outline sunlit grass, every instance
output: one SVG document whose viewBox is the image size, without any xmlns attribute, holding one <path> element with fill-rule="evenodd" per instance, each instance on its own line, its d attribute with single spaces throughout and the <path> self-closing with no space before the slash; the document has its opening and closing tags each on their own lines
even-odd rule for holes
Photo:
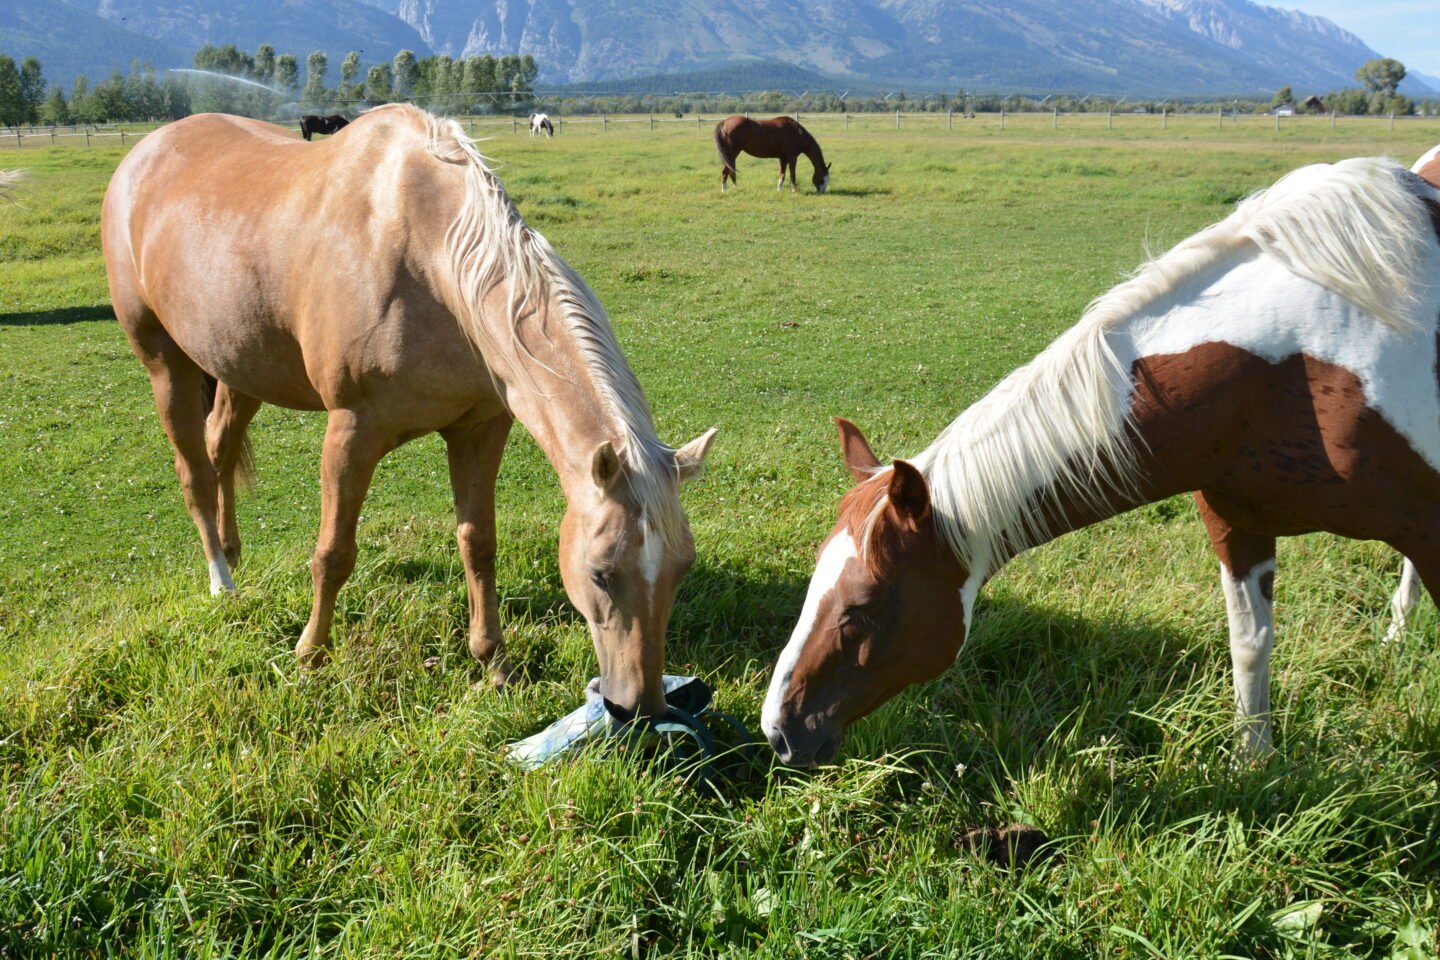
<svg viewBox="0 0 1440 960">
<path fill-rule="evenodd" d="M 1246 957 L 1435 956 L 1440 685 L 1429 602 L 1404 646 L 1379 643 L 1399 560 L 1383 546 L 1314 535 L 1281 545 L 1275 687 L 1280 755 L 1255 767 L 1235 757 L 1223 606 L 1206 540 L 1188 500 L 1153 505 L 1022 556 L 986 589 L 972 639 L 948 674 L 901 697 L 855 729 L 837 766 L 811 775 L 774 770 L 705 799 L 662 768 L 618 754 L 521 774 L 499 749 L 573 707 L 596 666 L 583 621 L 565 601 L 554 554 L 561 493 L 539 449 L 517 430 L 499 481 L 502 613 L 526 684 L 501 697 L 482 689 L 464 650 L 465 605 L 440 442 L 422 438 L 383 461 L 363 516 L 360 564 L 340 600 L 335 663 L 314 675 L 298 672 L 289 654 L 309 609 L 308 557 L 318 519 L 319 416 L 265 408 L 255 424 L 258 484 L 240 508 L 246 549 L 238 597 L 213 602 L 144 376 L 108 312 L 95 223 L 118 147 L 24 150 L 31 177 L 16 205 L 0 206 L 0 956 L 303 956 Z M 845 414 L 865 427 L 882 456 L 910 454 L 1144 257 L 1224 215 L 1234 200 L 1304 162 L 1379 152 L 1410 160 L 1440 138 L 1440 123 L 1359 121 L 1265 129 L 1269 121 L 1142 117 L 1016 118 L 946 122 L 943 115 L 893 128 L 808 120 L 835 166 L 832 194 L 775 192 L 773 162 L 742 159 L 739 188 L 721 196 L 709 124 L 567 126 L 553 142 L 495 130 L 484 146 L 529 218 L 598 290 L 670 443 L 721 427 L 706 478 L 684 492 L 700 554 L 672 618 L 669 665 L 709 679 L 720 706 L 755 726 L 770 665 L 798 610 L 817 544 L 846 485 L 829 418 Z M 1020 820 L 1057 838 L 1051 865 L 1011 875 L 956 847 L 965 829 Z"/>
</svg>

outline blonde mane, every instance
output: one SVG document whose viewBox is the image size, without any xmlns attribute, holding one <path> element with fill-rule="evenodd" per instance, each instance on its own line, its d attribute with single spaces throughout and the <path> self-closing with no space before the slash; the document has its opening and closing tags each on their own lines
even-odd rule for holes
<svg viewBox="0 0 1440 960">
<path fill-rule="evenodd" d="M 933 507 L 941 534 L 967 569 L 987 575 L 1016 553 L 1053 538 L 1045 512 L 1062 501 L 1093 509 L 1136 495 L 1139 480 L 1138 451 L 1130 437 L 1132 376 L 1112 351 L 1107 335 L 1119 324 L 1189 282 L 1212 272 L 1245 244 L 1253 244 L 1295 273 L 1345 297 L 1384 324 L 1403 329 L 1417 322 L 1408 308 L 1417 302 L 1427 279 L 1417 273 L 1435 231 L 1422 197 L 1435 199 L 1435 191 L 1397 164 L 1379 157 L 1305 166 L 1241 202 L 1232 214 L 1142 265 L 1131 278 L 1093 301 L 1078 323 L 958 417 L 913 462 L 929 480 Z M 866 524 L 872 527 L 886 500 L 881 496 Z"/>
<path fill-rule="evenodd" d="M 686 525 L 678 496 L 679 479 L 673 449 L 658 440 L 646 398 L 618 343 L 605 310 L 586 283 L 539 233 L 528 227 L 478 149 L 456 121 L 440 119 L 416 107 L 402 106 L 424 123 L 427 152 L 438 159 L 464 166 L 465 202 L 445 235 L 447 252 L 465 308 L 459 324 L 478 349 L 491 335 L 481 319 L 485 296 L 504 283 L 514 345 L 529 354 L 518 332 L 532 298 L 548 298 L 586 366 L 592 385 L 619 431 L 617 448 L 628 468 L 625 473 L 630 489 L 652 527 L 668 545 L 676 545 Z"/>
</svg>

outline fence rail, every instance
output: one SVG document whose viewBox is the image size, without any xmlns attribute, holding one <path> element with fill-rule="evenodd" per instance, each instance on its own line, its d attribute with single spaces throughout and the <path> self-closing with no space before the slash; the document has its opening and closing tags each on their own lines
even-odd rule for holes
<svg viewBox="0 0 1440 960">
<path fill-rule="evenodd" d="M 1385 123 L 1390 131 L 1401 125 L 1429 122 L 1440 126 L 1438 118 L 1418 116 L 1282 115 L 1229 113 L 1218 109 L 1215 114 L 1161 112 L 1157 113 L 1105 112 L 1066 113 L 1037 111 L 981 113 L 952 110 L 908 113 L 789 113 L 806 124 L 839 124 L 844 130 L 885 128 L 896 130 L 943 126 L 946 130 L 964 129 L 966 125 L 1005 130 L 1007 122 L 1030 129 L 1047 125 L 1055 129 L 1079 125 L 1091 128 L 1103 118 L 1106 129 L 1168 128 L 1172 122 L 1194 128 L 1198 122 L 1215 124 L 1215 129 L 1266 126 L 1279 133 L 1284 127 L 1321 125 L 1335 131 L 1344 125 Z M 0 150 L 81 144 L 86 146 L 112 141 L 128 146 L 163 124 L 143 124 L 0 128 Z M 607 133 L 611 125 L 624 129 L 690 126 L 699 131 L 724 118 L 720 115 L 668 116 L 651 115 L 579 115 L 570 117 L 551 115 L 558 128 L 591 126 Z M 456 117 L 472 135 L 481 130 L 509 128 L 512 133 L 528 132 L 528 122 L 522 117 L 498 118 Z M 745 114 L 763 118 L 780 114 L 752 111 Z"/>
</svg>

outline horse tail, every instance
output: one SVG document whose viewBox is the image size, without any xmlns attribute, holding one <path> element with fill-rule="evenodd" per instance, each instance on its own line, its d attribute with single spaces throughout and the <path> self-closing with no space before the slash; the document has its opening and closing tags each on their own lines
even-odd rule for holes
<svg viewBox="0 0 1440 960">
<path fill-rule="evenodd" d="M 245 489 L 250 489 L 254 487 L 255 467 L 253 447 L 247 430 L 242 440 L 235 470 L 235 478 L 239 486 Z M 218 380 L 207 373 L 203 373 L 203 392 L 207 418 L 214 408 L 218 391 Z"/>
<path fill-rule="evenodd" d="M 716 124 L 714 131 L 714 141 L 725 172 L 729 173 L 732 179 L 738 183 L 737 172 L 733 161 L 733 157 L 727 154 L 725 138 L 723 131 L 724 120 Z"/>
</svg>

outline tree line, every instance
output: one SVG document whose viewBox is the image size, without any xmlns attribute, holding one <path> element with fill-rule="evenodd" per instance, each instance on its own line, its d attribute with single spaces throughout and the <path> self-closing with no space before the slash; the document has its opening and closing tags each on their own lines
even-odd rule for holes
<svg viewBox="0 0 1440 960">
<path fill-rule="evenodd" d="M 194 68 L 158 73 L 150 64 L 132 63 L 128 75 L 117 70 L 93 85 L 86 74 L 75 77 L 68 90 L 60 83 L 46 84 L 39 59 L 27 56 L 18 66 L 12 58 L 0 53 L 0 123 L 7 126 L 176 119 L 197 112 L 223 112 L 269 119 L 305 113 L 328 113 L 400 100 L 417 100 L 444 113 L 508 112 L 529 102 L 539 70 L 532 55 L 417 58 L 412 50 L 400 50 L 391 61 L 363 67 L 358 51 L 349 52 L 340 63 L 338 84 L 328 85 L 329 65 L 327 54 L 318 51 L 307 55 L 303 83 L 296 55 L 276 53 L 272 44 L 261 44 L 252 55 L 231 45 L 202 47 L 193 57 Z"/>
</svg>

